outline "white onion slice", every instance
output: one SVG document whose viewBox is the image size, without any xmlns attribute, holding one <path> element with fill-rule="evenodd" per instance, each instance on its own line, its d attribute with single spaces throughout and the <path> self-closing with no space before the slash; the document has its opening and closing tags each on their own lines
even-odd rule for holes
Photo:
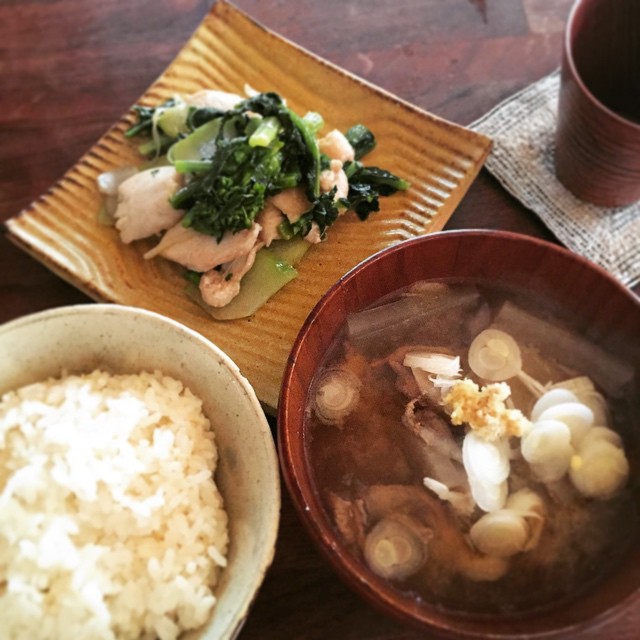
<svg viewBox="0 0 640 640">
<path fill-rule="evenodd" d="M 536 422 L 542 413 L 549 408 L 553 406 L 567 402 L 577 402 L 578 400 L 577 396 L 570 390 L 563 388 L 552 388 L 541 396 L 534 405 L 530 417 L 531 421 Z"/>
<path fill-rule="evenodd" d="M 591 443 L 586 449 L 582 449 L 572 461 L 569 477 L 577 490 L 586 497 L 600 499 L 608 499 L 617 493 L 625 484 L 629 475 L 629 463 L 622 449 L 604 440 L 600 440 Z"/>
<path fill-rule="evenodd" d="M 479 478 L 470 475 L 468 479 L 471 492 L 473 498 L 479 508 L 486 512 L 491 512 L 496 511 L 504 507 L 508 493 L 508 484 L 506 480 L 496 484 L 484 482 Z"/>
<path fill-rule="evenodd" d="M 592 391 L 592 392 L 579 395 L 579 400 L 591 410 L 594 416 L 594 424 L 604 426 L 608 425 L 610 421 L 608 405 L 603 395 L 596 391 Z"/>
<path fill-rule="evenodd" d="M 594 424 L 594 415 L 590 408 L 584 404 L 579 402 L 564 402 L 550 407 L 544 410 L 537 419 L 542 422 L 546 420 L 557 420 L 562 422 L 567 425 L 571 433 L 571 442 L 573 446 L 577 446 Z"/>
<path fill-rule="evenodd" d="M 560 452 L 564 453 L 569 448 L 571 437 L 571 433 L 568 427 L 565 423 L 555 420 L 548 420 L 535 423 L 532 430 L 521 440 L 521 448 L 523 456 L 527 462 L 534 463 L 542 463 L 553 458 L 558 456 Z"/>
<path fill-rule="evenodd" d="M 585 449 L 590 446 L 593 442 L 600 441 L 605 441 L 617 447 L 623 448 L 623 442 L 621 437 L 615 430 L 602 426 L 596 426 L 591 429 L 588 432 L 582 440 L 580 444 L 580 449 Z"/>
<path fill-rule="evenodd" d="M 509 568 L 509 563 L 507 559 L 493 556 L 478 555 L 469 562 L 465 563 L 461 568 L 462 573 L 469 579 L 475 582 L 492 582 L 498 580 L 504 576 Z"/>
<path fill-rule="evenodd" d="M 511 494 L 506 501 L 505 508 L 509 509 L 525 517 L 543 517 L 545 510 L 544 503 L 539 494 L 528 488 L 524 488 Z"/>
<path fill-rule="evenodd" d="M 478 334 L 470 346 L 468 356 L 469 366 L 475 374 L 484 379 L 492 381 L 503 381 L 515 376 L 522 370 L 522 363 L 520 350 L 516 342 L 510 335 L 503 331 L 495 329 L 487 329 Z"/>
<path fill-rule="evenodd" d="M 360 381 L 354 374 L 345 369 L 336 368 L 327 370 L 322 376 L 317 385 L 314 398 L 314 407 L 316 415 L 327 424 L 339 425 L 356 407 L 360 398 Z"/>
<path fill-rule="evenodd" d="M 425 477 L 423 483 L 427 489 L 431 490 L 441 501 L 449 502 L 456 512 L 464 516 L 471 516 L 475 506 L 473 501 L 469 495 L 460 491 L 450 490 L 447 485 L 433 478 Z"/>
<path fill-rule="evenodd" d="M 465 436 L 462 450 L 464 467 L 469 476 L 474 476 L 483 482 L 491 484 L 497 484 L 503 481 L 508 477 L 510 470 L 510 451 L 508 439 L 501 439 L 494 441 L 487 441 L 476 435 L 473 431 L 469 431 Z"/>
<path fill-rule="evenodd" d="M 411 352 L 406 354 L 403 363 L 404 365 L 413 369 L 420 369 L 436 375 L 441 375 L 454 377 L 458 375 L 460 371 L 460 360 L 459 356 L 453 356 L 446 354 L 427 352 Z"/>
<path fill-rule="evenodd" d="M 446 502 L 449 499 L 450 489 L 443 483 L 433 478 L 425 477 L 423 480 L 423 484 L 437 495 L 437 497 Z"/>
<path fill-rule="evenodd" d="M 482 516 L 471 528 L 469 534 L 474 546 L 481 552 L 487 555 L 501 557 L 510 557 L 524 550 L 527 544 L 530 533 L 527 523 L 523 517 L 513 511 L 506 509 L 502 509 Z"/>
<path fill-rule="evenodd" d="M 364 549 L 364 555 L 368 565 L 374 573 L 386 579 L 402 580 L 417 572 L 427 559 L 427 547 L 408 527 L 392 519 L 383 519 L 376 524 L 366 537 Z"/>
<path fill-rule="evenodd" d="M 553 482 L 562 478 L 568 470 L 574 450 L 570 443 L 571 433 L 567 425 L 562 422 L 553 420 L 535 423 L 532 430 L 521 440 L 521 450 L 524 458 L 530 465 L 535 475 L 543 482 Z"/>
<path fill-rule="evenodd" d="M 527 551 L 535 548 L 538 544 L 544 528 L 546 510 L 544 502 L 540 495 L 528 488 L 523 488 L 509 496 L 504 507 L 525 518 L 529 527 L 529 538 L 522 551 Z"/>
</svg>

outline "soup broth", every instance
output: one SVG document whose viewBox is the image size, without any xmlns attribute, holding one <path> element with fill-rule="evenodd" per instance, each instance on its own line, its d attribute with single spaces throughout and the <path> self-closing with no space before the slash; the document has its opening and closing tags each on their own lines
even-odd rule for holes
<svg viewBox="0 0 640 640">
<path fill-rule="evenodd" d="M 420 282 L 383 299 L 370 308 L 352 315 L 328 351 L 310 390 L 306 415 L 307 455 L 318 496 L 347 549 L 370 570 L 371 580 L 385 580 L 388 587 L 430 604 L 473 613 L 519 612 L 553 605 L 582 593 L 614 567 L 639 529 L 639 509 L 634 477 L 638 445 L 629 425 L 638 423 L 638 379 L 634 364 L 617 354 L 577 318 L 564 317 L 550 302 L 487 282 L 457 282 Z"/>
</svg>

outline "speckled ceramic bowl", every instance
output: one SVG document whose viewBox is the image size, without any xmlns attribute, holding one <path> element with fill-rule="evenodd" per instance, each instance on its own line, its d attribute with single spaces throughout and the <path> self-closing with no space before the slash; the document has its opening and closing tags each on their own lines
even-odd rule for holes
<svg viewBox="0 0 640 640">
<path fill-rule="evenodd" d="M 238 635 L 273 557 L 279 521 L 280 491 L 277 459 L 273 439 L 266 418 L 253 390 L 234 363 L 220 349 L 197 333 L 174 321 L 152 312 L 130 307 L 102 304 L 89 304 L 60 308 L 24 317 L 0 326 L 0 393 L 52 376 L 59 376 L 63 368 L 70 373 L 88 372 L 101 366 L 114 373 L 131 373 L 157 369 L 184 382 L 203 402 L 204 409 L 215 430 L 219 456 L 216 482 L 223 496 L 229 519 L 230 546 L 227 566 L 222 575 L 215 592 L 218 599 L 211 619 L 205 627 L 186 636 L 191 640 L 230 640 Z"/>
<path fill-rule="evenodd" d="M 325 354 L 350 314 L 370 306 L 382 297 L 418 281 L 475 278 L 511 286 L 544 296 L 583 320 L 592 335 L 605 342 L 615 335 L 619 340 L 617 349 L 635 369 L 635 388 L 637 395 L 640 366 L 640 300 L 601 268 L 559 246 L 530 237 L 504 232 L 480 231 L 451 231 L 409 240 L 379 252 L 349 272 L 322 297 L 303 326 L 295 342 L 286 368 L 280 399 L 278 421 L 278 441 L 284 478 L 300 517 L 317 546 L 344 581 L 372 605 L 433 637 L 493 639 L 637 637 L 638 609 L 640 602 L 640 536 L 636 533 L 625 556 L 599 584 L 578 595 L 567 593 L 560 603 L 551 602 L 519 613 L 502 614 L 456 610 L 415 597 L 414 593 L 375 576 L 361 557 L 349 549 L 329 514 L 321 489 L 316 486 L 309 443 L 312 439 L 305 416 L 313 381 Z M 640 510 L 639 472 L 640 424 L 629 424 L 627 432 L 632 469 L 630 482 L 635 486 L 635 512 Z M 355 471 L 340 486 L 359 486 L 364 482 Z M 363 449 L 375 447 L 375 434 L 368 433 L 362 442 Z M 325 459 L 338 467 L 341 463 L 325 452 Z M 355 503 L 354 513 L 362 513 L 363 500 Z M 345 441 L 349 440 L 347 422 L 341 432 Z M 598 635 L 601 623 L 609 625 L 603 635 Z M 393 448 L 387 440 L 387 456 L 393 456 Z"/>
</svg>

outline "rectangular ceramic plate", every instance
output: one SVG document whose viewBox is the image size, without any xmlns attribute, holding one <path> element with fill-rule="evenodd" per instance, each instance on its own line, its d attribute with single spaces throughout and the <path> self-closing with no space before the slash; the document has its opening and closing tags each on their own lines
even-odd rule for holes
<svg viewBox="0 0 640 640">
<path fill-rule="evenodd" d="M 330 229 L 328 242 L 312 247 L 299 267 L 299 277 L 284 288 L 251 318 L 229 322 L 216 322 L 184 294 L 184 281 L 177 267 L 161 259 L 145 261 L 141 255 L 153 243 L 145 241 L 129 246 L 121 244 L 114 230 L 97 224 L 100 201 L 95 178 L 102 172 L 121 165 L 140 163 L 135 146 L 122 135 L 135 118 L 127 113 L 48 193 L 6 223 L 10 238 L 46 266 L 96 300 L 137 306 L 156 311 L 183 323 L 212 340 L 236 362 L 267 407 L 275 408 L 286 360 L 298 330 L 321 295 L 350 268 L 382 248 L 411 237 L 441 230 L 482 166 L 492 144 L 488 138 L 431 115 L 342 70 L 260 26 L 229 3 L 218 1 L 176 59 L 139 101 L 145 104 L 158 104 L 175 93 L 188 94 L 205 87 L 243 93 L 244 82 L 259 91 L 277 91 L 298 114 L 312 109 L 324 115 L 327 131 L 334 127 L 343 130 L 361 121 L 375 133 L 379 144 L 365 162 L 385 168 L 411 181 L 411 190 L 383 200 L 381 211 L 362 224 L 352 212 L 345 215 Z"/>
</svg>

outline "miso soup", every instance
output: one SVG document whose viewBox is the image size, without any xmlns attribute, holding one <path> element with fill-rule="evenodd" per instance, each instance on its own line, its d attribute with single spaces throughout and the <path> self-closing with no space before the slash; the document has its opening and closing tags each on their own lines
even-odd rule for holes
<svg viewBox="0 0 640 640">
<path fill-rule="evenodd" d="M 318 494 L 345 547 L 368 568 L 372 580 L 382 580 L 405 595 L 454 610 L 508 613 L 555 605 L 588 589 L 617 564 L 638 531 L 640 511 L 634 470 L 637 466 L 637 438 L 631 427 L 639 424 L 638 377 L 634 361 L 625 359 L 613 336 L 596 336 L 578 319 L 562 315 L 549 301 L 483 281 L 420 282 L 383 299 L 372 307 L 351 316 L 327 353 L 310 390 L 306 414 L 307 454 Z"/>
</svg>

